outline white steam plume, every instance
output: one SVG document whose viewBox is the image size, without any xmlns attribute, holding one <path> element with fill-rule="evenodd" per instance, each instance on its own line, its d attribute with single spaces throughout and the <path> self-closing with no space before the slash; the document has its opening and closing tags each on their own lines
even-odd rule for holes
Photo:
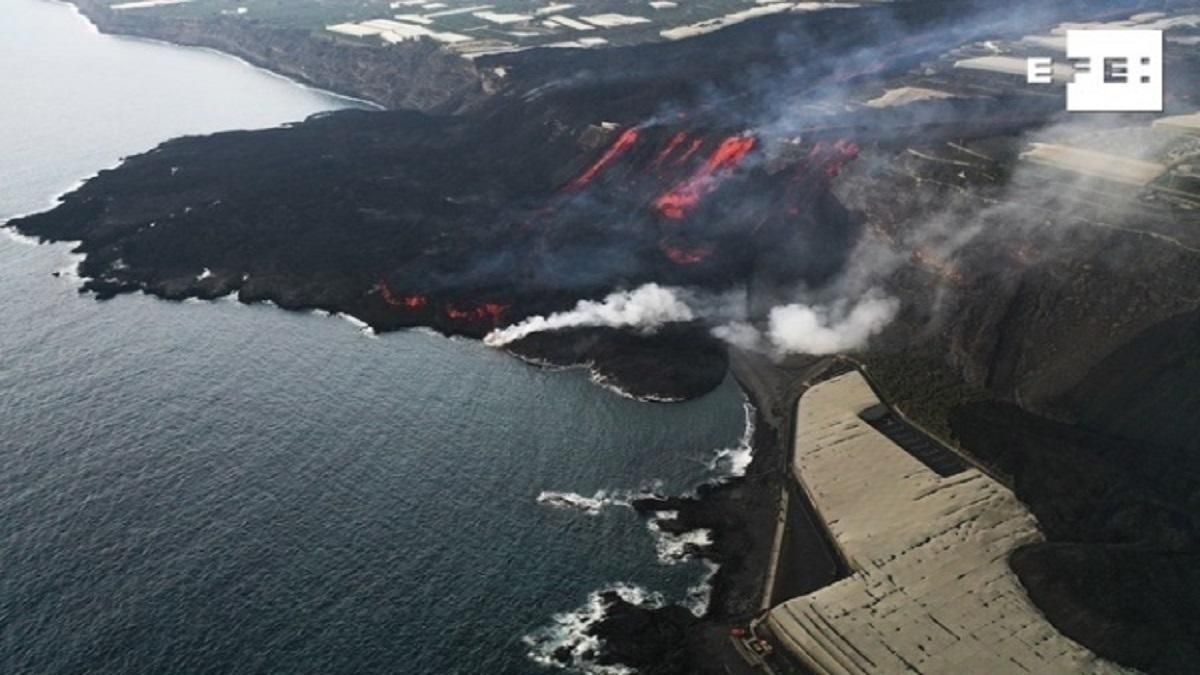
<svg viewBox="0 0 1200 675">
<path fill-rule="evenodd" d="M 605 326 L 619 328 L 635 328 L 645 331 L 653 331 L 668 323 L 690 321 L 696 317 L 692 309 L 682 298 L 681 291 L 651 283 L 630 291 L 613 292 L 602 301 L 580 300 L 574 309 L 545 316 L 535 316 L 508 327 L 494 331 L 485 337 L 485 343 L 491 346 L 502 346 L 535 333 L 581 326 Z"/>
<path fill-rule="evenodd" d="M 749 324 L 742 322 L 735 322 L 713 329 L 713 335 L 741 348 L 773 352 L 777 355 L 796 353 L 819 355 L 832 354 L 861 348 L 892 321 L 899 309 L 899 301 L 873 289 L 855 303 L 843 299 L 824 305 L 790 304 L 775 307 L 770 311 L 766 335 Z"/>
<path fill-rule="evenodd" d="M 889 324 L 899 310 L 899 301 L 876 292 L 867 295 L 852 306 L 846 301 L 839 301 L 829 306 L 812 306 L 797 304 L 776 307 L 770 311 L 768 336 L 775 350 L 785 353 L 830 354 L 854 349 L 864 346 L 867 340 Z"/>
</svg>

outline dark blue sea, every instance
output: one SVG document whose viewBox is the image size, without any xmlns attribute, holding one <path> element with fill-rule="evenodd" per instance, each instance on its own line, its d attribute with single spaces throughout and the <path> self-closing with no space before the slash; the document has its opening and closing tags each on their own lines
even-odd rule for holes
<svg viewBox="0 0 1200 675">
<path fill-rule="evenodd" d="M 0 673 L 48 675 L 75 673 L 499 674 L 546 672 L 535 659 L 571 639 L 595 612 L 595 591 L 618 584 L 629 597 L 685 602 L 702 610 L 706 565 L 677 557 L 681 542 L 659 537 L 622 502 L 640 491 L 683 492 L 736 470 L 747 423 L 743 395 L 731 381 L 700 401 L 670 405 L 639 403 L 592 384 L 586 372 L 538 370 L 480 344 L 416 331 L 372 337 L 346 319 L 222 301 L 172 303 L 135 295 L 102 302 L 80 293 L 70 244 L 40 245 L 0 230 Z M 100 35 L 68 6 L 37 0 L 2 0 L 0 12 L 0 220 L 46 208 L 75 182 L 173 136 L 276 125 L 355 103 L 301 87 L 219 54 Z"/>
</svg>

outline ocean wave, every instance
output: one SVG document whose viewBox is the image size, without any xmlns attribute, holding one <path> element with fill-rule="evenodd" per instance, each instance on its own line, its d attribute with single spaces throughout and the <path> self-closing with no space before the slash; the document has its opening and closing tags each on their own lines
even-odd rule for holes
<svg viewBox="0 0 1200 675">
<path fill-rule="evenodd" d="M 57 269 L 53 274 L 60 279 L 67 279 L 80 282 L 83 278 L 79 271 L 82 263 L 85 257 L 83 254 L 67 253 L 69 263 Z"/>
<path fill-rule="evenodd" d="M 25 235 L 17 231 L 16 229 L 6 225 L 0 225 L 0 229 L 14 242 L 20 244 L 28 246 L 39 246 L 42 242 L 36 238 Z"/>
<path fill-rule="evenodd" d="M 583 364 L 583 366 L 588 368 L 590 379 L 593 383 L 603 388 L 626 398 L 641 402 L 662 403 L 674 403 L 683 401 L 684 399 L 676 397 L 661 396 L 652 394 L 644 395 L 636 395 L 622 388 L 611 379 L 595 368 L 593 364 Z"/>
<path fill-rule="evenodd" d="M 630 508 L 635 500 L 656 497 L 661 492 L 662 482 L 656 480 L 646 487 L 639 490 L 599 490 L 590 497 L 573 492 L 553 491 L 542 491 L 536 499 L 537 503 L 557 508 L 578 510 L 590 515 L 596 515 L 606 508 L 612 506 Z"/>
<path fill-rule="evenodd" d="M 368 323 L 352 315 L 345 313 L 337 313 L 335 316 L 348 322 L 357 328 L 360 333 L 369 338 L 377 338 L 378 334 Z"/>
<path fill-rule="evenodd" d="M 706 571 L 699 581 L 687 589 L 687 595 L 681 604 L 698 618 L 703 618 L 707 613 L 710 605 L 714 579 L 720 568 L 718 564 L 709 560 L 703 560 Z"/>
<path fill-rule="evenodd" d="M 0 231 L 10 240 L 19 245 L 31 247 L 46 247 L 56 253 L 60 253 L 67 263 L 53 272 L 53 276 L 62 279 L 68 279 L 76 281 L 87 280 L 79 274 L 79 267 L 86 258 L 85 254 L 73 252 L 82 242 L 78 241 L 65 241 L 57 242 L 47 241 L 23 234 L 6 223 L 0 223 Z M 19 218 L 24 216 L 14 216 L 13 219 Z"/>
<path fill-rule="evenodd" d="M 595 662 L 602 645 L 602 641 L 590 633 L 591 629 L 607 616 L 609 606 L 602 596 L 608 593 L 615 593 L 624 601 L 640 607 L 657 608 L 664 606 L 665 600 L 662 595 L 632 584 L 620 582 L 590 593 L 585 604 L 574 610 L 554 615 L 550 624 L 524 637 L 523 641 L 529 648 L 528 657 L 538 664 L 549 667 L 565 668 L 571 671 L 591 675 L 631 675 L 636 671 L 623 666 L 605 665 Z"/>
<path fill-rule="evenodd" d="M 530 365 L 553 372 L 557 372 L 581 369 L 587 370 L 590 381 L 600 387 L 625 398 L 641 402 L 654 403 L 676 403 L 685 400 L 681 398 L 653 395 L 637 395 L 622 388 L 612 379 L 604 375 L 596 366 L 594 362 L 587 361 L 578 363 L 565 365 L 551 362 L 537 357 L 506 350 L 509 354 Z M 497 348 L 503 348 L 503 344 L 491 344 L 486 342 L 484 343 Z"/>
<path fill-rule="evenodd" d="M 601 595 L 612 590 L 631 604 L 653 608 L 662 607 L 667 603 L 661 594 L 628 584 L 618 584 L 591 593 L 585 606 L 573 611 L 555 615 L 550 624 L 523 639 L 530 648 L 528 658 L 544 666 L 562 668 L 575 672 L 599 675 L 622 675 L 635 672 L 621 666 L 607 666 L 596 663 L 596 656 L 602 647 L 601 641 L 587 632 L 607 615 L 607 607 Z M 660 565 L 675 565 L 699 558 L 705 570 L 677 603 L 698 618 L 703 618 L 710 609 L 714 580 L 720 569 L 720 565 L 702 556 L 713 544 L 713 531 L 701 528 L 675 534 L 664 529 L 662 522 L 679 519 L 679 512 L 667 510 L 657 513 L 645 523 L 654 540 L 656 557 Z M 708 484 L 720 484 L 745 475 L 753 459 L 753 441 L 756 430 L 756 410 L 747 397 L 743 399 L 744 422 L 743 430 L 737 445 L 717 450 L 705 467 L 713 474 Z M 655 496 L 661 492 L 661 481 L 656 481 L 657 485 L 653 492 L 610 491 L 600 490 L 590 497 L 573 492 L 542 491 L 536 502 L 557 508 L 579 510 L 592 517 L 613 506 L 630 507 L 636 498 Z M 592 381 L 615 390 L 625 396 L 630 395 L 607 383 L 592 369 Z"/>
<path fill-rule="evenodd" d="M 675 511 L 661 511 L 654 517 L 647 520 L 647 528 L 654 536 L 657 558 L 660 563 L 666 565 L 673 565 L 689 560 L 704 549 L 710 547 L 713 543 L 711 530 L 701 528 L 678 533 L 670 532 L 662 527 L 661 521 L 676 520 L 679 514 Z"/>
<path fill-rule="evenodd" d="M 756 410 L 748 399 L 743 401 L 744 417 L 744 423 L 743 432 L 736 446 L 717 450 L 707 467 L 719 476 L 714 481 L 719 484 L 734 478 L 744 477 L 753 459 L 753 442 L 756 429 Z"/>
</svg>

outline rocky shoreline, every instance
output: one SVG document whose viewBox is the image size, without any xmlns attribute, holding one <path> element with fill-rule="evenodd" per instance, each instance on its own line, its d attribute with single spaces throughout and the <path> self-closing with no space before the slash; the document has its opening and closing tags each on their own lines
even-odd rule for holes
<svg viewBox="0 0 1200 675">
<path fill-rule="evenodd" d="M 792 396 L 792 392 L 764 387 L 759 379 L 764 369 L 783 372 L 771 365 L 755 362 L 742 354 L 732 360 L 733 368 L 754 408 L 753 459 L 743 476 L 700 486 L 694 495 L 674 497 L 649 497 L 632 501 L 632 507 L 645 518 L 656 518 L 657 527 L 676 535 L 703 529 L 712 533 L 712 545 L 696 548 L 691 554 L 719 566 L 710 581 L 711 591 L 707 612 L 701 618 L 679 605 L 652 607 L 635 605 L 615 592 L 601 594 L 607 608 L 606 616 L 588 631 L 604 645 L 596 657 L 597 663 L 635 668 L 644 675 L 722 675 L 729 672 L 725 666 L 740 659 L 728 643 L 730 629 L 747 624 L 760 612 L 780 506 L 779 497 L 790 475 L 781 469 L 788 461 L 790 421 L 776 413 Z M 824 372 L 830 364 L 821 360 L 806 370 L 815 375 Z M 835 577 L 811 582 L 818 585 L 832 582 Z M 674 518 L 657 518 L 670 511 Z"/>
</svg>

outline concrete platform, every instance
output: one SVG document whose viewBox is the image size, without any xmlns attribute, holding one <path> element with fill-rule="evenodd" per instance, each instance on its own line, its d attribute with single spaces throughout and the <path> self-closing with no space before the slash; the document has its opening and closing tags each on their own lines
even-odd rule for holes
<svg viewBox="0 0 1200 675">
<path fill-rule="evenodd" d="M 813 593 L 784 602 L 769 611 L 766 624 L 784 647 L 818 673 L 1115 673 L 1126 672 L 1058 633 L 1032 604 L 1006 562 L 1010 550 L 1042 539 L 1035 519 L 1008 489 L 973 467 L 943 478 L 859 417 L 880 403 L 860 373 L 853 372 L 814 386 L 799 400 L 793 469 L 853 570 L 853 576 Z"/>
</svg>

